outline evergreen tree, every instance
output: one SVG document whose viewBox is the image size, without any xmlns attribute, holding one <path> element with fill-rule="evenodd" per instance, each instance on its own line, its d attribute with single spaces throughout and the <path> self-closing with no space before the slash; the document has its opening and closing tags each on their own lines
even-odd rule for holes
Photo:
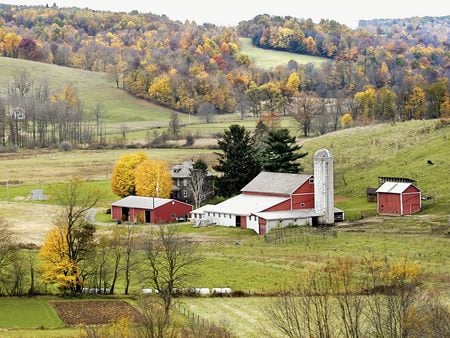
<svg viewBox="0 0 450 338">
<path fill-rule="evenodd" d="M 228 197 L 238 193 L 241 189 L 259 173 L 260 169 L 260 165 L 256 155 L 255 141 L 251 134 L 244 127 L 237 125 L 232 125 L 224 133 L 222 137 L 218 140 L 218 144 L 223 153 L 216 153 L 219 157 L 219 164 L 213 167 L 216 171 L 220 172 L 224 175 L 218 180 L 218 190 L 220 195 Z"/>
<path fill-rule="evenodd" d="M 270 131 L 266 140 L 265 141 L 266 145 L 262 155 L 262 166 L 263 170 L 273 172 L 297 173 L 303 170 L 303 169 L 297 160 L 307 155 L 307 153 L 299 153 L 301 146 L 295 143 L 295 137 L 290 137 L 288 129 L 279 129 Z"/>
</svg>

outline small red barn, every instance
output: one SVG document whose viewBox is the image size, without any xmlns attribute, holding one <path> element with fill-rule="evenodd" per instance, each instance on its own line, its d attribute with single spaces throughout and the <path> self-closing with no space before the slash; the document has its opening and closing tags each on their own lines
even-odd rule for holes
<svg viewBox="0 0 450 338">
<path fill-rule="evenodd" d="M 417 212 L 421 210 L 421 190 L 411 183 L 385 182 L 377 189 L 377 208 L 379 214 L 388 215 L 408 215 Z"/>
<path fill-rule="evenodd" d="M 186 220 L 192 210 L 192 205 L 172 199 L 159 198 L 153 197 L 129 196 L 111 204 L 111 212 L 113 220 L 148 223 L 170 223 L 182 219 Z"/>
</svg>

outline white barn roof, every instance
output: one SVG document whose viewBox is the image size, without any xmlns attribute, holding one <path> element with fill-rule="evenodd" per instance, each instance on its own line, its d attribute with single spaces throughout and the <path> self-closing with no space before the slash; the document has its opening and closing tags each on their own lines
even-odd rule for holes
<svg viewBox="0 0 450 338">
<path fill-rule="evenodd" d="M 216 205 L 207 205 L 193 211 L 191 213 L 214 212 L 246 216 L 253 214 L 251 213 L 259 212 L 285 201 L 289 199 L 284 197 L 252 195 L 240 194 Z"/>
<path fill-rule="evenodd" d="M 296 189 L 305 183 L 312 175 L 285 173 L 266 172 L 262 172 L 257 176 L 243 188 L 242 187 L 241 192 L 255 192 L 262 193 L 285 194 L 289 194 L 293 193 Z"/>
<path fill-rule="evenodd" d="M 313 209 L 293 209 L 295 210 L 275 211 L 269 212 L 265 212 L 253 213 L 257 216 L 266 220 L 275 220 L 279 219 L 280 220 L 286 219 L 305 218 L 323 216 L 323 214 L 318 213 Z M 337 208 L 333 208 L 335 213 L 340 213 L 344 211 Z"/>
<path fill-rule="evenodd" d="M 130 208 L 148 209 L 152 209 L 157 208 L 174 200 L 171 199 L 152 197 L 132 196 L 128 196 L 111 204 L 112 206 Z"/>
<path fill-rule="evenodd" d="M 393 193 L 398 194 L 402 193 L 411 186 L 415 186 L 411 183 L 389 182 L 385 182 L 375 191 L 378 193 Z"/>
</svg>

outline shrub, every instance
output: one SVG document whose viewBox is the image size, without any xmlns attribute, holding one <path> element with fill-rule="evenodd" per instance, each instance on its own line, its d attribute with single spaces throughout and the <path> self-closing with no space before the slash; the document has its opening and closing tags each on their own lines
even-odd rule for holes
<svg viewBox="0 0 450 338">
<path fill-rule="evenodd" d="M 62 151 L 71 151 L 73 148 L 72 143 L 71 143 L 68 141 L 62 141 L 59 145 L 59 149 Z"/>
</svg>

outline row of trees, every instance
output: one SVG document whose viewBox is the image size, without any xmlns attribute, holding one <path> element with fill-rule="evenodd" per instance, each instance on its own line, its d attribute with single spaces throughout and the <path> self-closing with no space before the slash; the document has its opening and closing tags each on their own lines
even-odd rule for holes
<svg viewBox="0 0 450 338">
<path fill-rule="evenodd" d="M 294 289 L 285 291 L 265 312 L 277 331 L 284 336 L 293 338 L 314 337 L 443 337 L 450 335 L 450 312 L 441 295 L 435 292 L 421 290 L 423 274 L 417 264 L 404 258 L 397 262 L 390 262 L 386 259 L 371 257 L 362 259 L 348 258 L 335 258 L 323 266 L 310 269 Z"/>
<path fill-rule="evenodd" d="M 100 104 L 93 108 L 93 112 L 88 114 L 95 117 L 95 124 L 88 122 L 87 115 L 74 87 L 70 85 L 52 89 L 45 80 L 33 78 L 29 72 L 21 71 L 13 74 L 11 81 L 0 91 L 0 146 L 35 147 L 45 147 L 58 145 L 65 141 L 77 144 L 90 144 L 101 141 L 104 137 L 104 132 L 100 118 L 103 112 Z"/>
<path fill-rule="evenodd" d="M 347 112 L 352 115 L 354 123 L 366 123 L 375 120 L 385 121 L 416 118 L 440 118 L 447 112 L 449 92 L 447 79 L 448 49 L 446 42 L 448 31 L 447 18 L 435 18 L 432 24 L 426 21 L 395 24 L 388 33 L 386 28 L 352 30 L 332 20 L 323 20 L 319 23 L 287 17 L 258 16 L 252 20 L 240 23 L 237 30 L 209 25 L 200 26 L 193 22 L 179 23 L 152 14 L 95 12 L 84 9 L 30 8 L 5 6 L 0 12 L 0 52 L 7 56 L 30 58 L 35 48 L 43 54 L 42 61 L 92 70 L 107 71 L 116 85 L 134 94 L 180 111 L 202 115 L 208 123 L 217 113 L 228 112 L 258 116 L 265 112 L 288 113 L 297 95 L 309 96 L 320 102 L 330 102 L 318 106 L 312 127 L 320 133 L 338 128 L 340 118 Z M 245 36 L 258 37 L 259 44 L 269 48 L 283 49 L 285 45 L 297 52 L 324 55 L 333 58 L 319 66 L 298 64 L 294 61 L 269 71 L 255 67 L 247 56 L 241 53 L 238 33 Z M 378 104 L 368 111 L 356 100 L 369 88 L 374 88 Z M 33 39 L 23 44 L 28 47 L 28 52 L 19 52 L 19 44 L 25 39 Z M 418 98 L 419 108 L 412 108 Z M 421 99 L 420 90 L 426 95 Z"/>
</svg>

